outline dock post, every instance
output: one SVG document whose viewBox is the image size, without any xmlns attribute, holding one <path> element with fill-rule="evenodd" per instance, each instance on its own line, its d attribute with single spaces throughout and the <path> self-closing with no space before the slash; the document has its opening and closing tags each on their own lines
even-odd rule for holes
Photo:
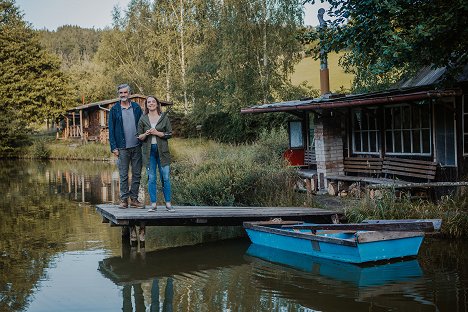
<svg viewBox="0 0 468 312">
<path fill-rule="evenodd" d="M 139 239 L 140 249 L 144 249 L 145 247 L 145 227 L 146 223 L 144 222 L 140 222 L 139 233 Z"/>
<path fill-rule="evenodd" d="M 122 241 L 128 241 L 130 237 L 130 231 L 129 226 L 122 226 L 121 229 Z"/>
<path fill-rule="evenodd" d="M 134 224 L 130 226 L 130 241 L 131 247 L 137 247 L 138 245 L 138 239 L 136 225 L 134 225 Z"/>
</svg>

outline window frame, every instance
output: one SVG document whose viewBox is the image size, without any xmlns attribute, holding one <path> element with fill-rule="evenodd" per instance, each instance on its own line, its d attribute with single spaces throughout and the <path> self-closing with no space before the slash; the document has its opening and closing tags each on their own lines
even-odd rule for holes
<svg viewBox="0 0 468 312">
<path fill-rule="evenodd" d="M 465 101 L 466 96 L 464 94 L 462 97 L 462 136 L 463 152 L 463 156 L 468 156 L 468 132 L 465 131 L 465 127 L 466 127 L 468 131 L 468 124 L 465 124 L 465 122 L 468 123 L 468 106 L 468 102 Z M 466 151 L 465 149 L 466 146 Z"/>
<path fill-rule="evenodd" d="M 423 128 L 421 114 L 421 110 L 419 110 L 420 118 L 419 117 L 420 124 L 417 128 L 412 125 L 414 108 L 421 108 L 418 104 L 405 103 L 403 104 L 393 105 L 384 107 L 384 123 L 385 125 L 383 137 L 386 155 L 401 156 L 431 156 L 433 152 L 433 132 L 432 107 L 430 103 L 422 104 L 420 106 L 427 105 L 429 111 L 428 128 Z M 394 119 L 392 116 L 391 124 L 391 128 L 387 128 L 387 110 L 390 109 L 402 108 L 403 107 L 409 107 L 411 115 L 407 118 L 410 122 L 410 128 L 403 128 L 403 121 L 400 121 L 400 129 L 394 128 Z M 404 131 L 410 131 L 410 142 L 411 152 L 395 152 L 395 133 L 399 132 L 400 134 L 401 148 L 404 149 Z M 414 152 L 413 131 L 419 130 L 420 152 Z M 429 135 L 429 152 L 423 152 L 423 131 L 427 131 Z M 390 130 L 392 134 L 392 151 L 387 150 L 387 134 Z"/>
<path fill-rule="evenodd" d="M 289 149 L 304 149 L 305 145 L 304 134 L 304 122 L 301 120 L 293 120 L 288 122 L 288 131 L 289 145 Z M 292 123 L 299 123 L 300 127 L 300 131 L 301 145 L 295 146 L 294 147 L 290 144 L 292 143 L 291 126 Z"/>
<path fill-rule="evenodd" d="M 381 131 L 379 127 L 380 126 L 379 122 L 377 118 L 375 118 L 375 129 L 373 130 L 368 129 L 362 130 L 355 130 L 355 112 L 358 111 L 362 112 L 365 111 L 373 111 L 376 116 L 378 115 L 378 107 L 370 107 L 368 108 L 355 108 L 351 110 L 351 130 L 352 136 L 351 134 L 352 153 L 358 155 L 380 155 L 381 151 L 381 138 L 380 140 Z M 362 151 L 362 147 L 360 151 L 356 151 L 356 134 L 358 133 L 360 134 L 359 138 L 361 147 L 363 146 L 363 134 L 366 133 L 367 135 L 367 144 L 369 148 L 371 140 L 370 134 L 371 132 L 375 133 L 376 147 L 376 151 Z M 369 114 L 365 114 L 365 116 L 369 117 Z M 370 120 L 368 118 L 368 126 Z"/>
</svg>

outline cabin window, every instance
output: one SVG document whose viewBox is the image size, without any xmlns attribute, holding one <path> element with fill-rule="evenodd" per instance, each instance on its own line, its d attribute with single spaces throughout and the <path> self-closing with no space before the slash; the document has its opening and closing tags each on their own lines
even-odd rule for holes
<svg viewBox="0 0 468 312">
<path fill-rule="evenodd" d="M 377 109 L 355 109 L 352 114 L 353 118 L 352 120 L 353 134 L 353 152 L 357 154 L 375 154 L 379 153 L 379 139 L 377 121 Z"/>
<path fill-rule="evenodd" d="M 455 123 L 454 118 L 455 108 L 453 102 L 448 103 L 442 101 L 435 104 L 434 108 L 435 122 L 435 144 L 436 152 L 435 154 L 437 162 L 442 166 L 456 166 L 455 129 Z"/>
<path fill-rule="evenodd" d="M 464 155 L 468 155 L 468 102 L 465 97 L 464 95 L 463 98 L 462 103 L 463 111 L 463 144 L 464 148 L 463 151 Z"/>
<path fill-rule="evenodd" d="M 304 146 L 304 142 L 302 126 L 302 122 L 300 121 L 290 121 L 289 124 L 289 138 L 290 148 L 303 148 Z"/>
<path fill-rule="evenodd" d="M 431 151 L 431 132 L 430 105 L 403 105 L 401 106 L 387 107 L 384 114 L 385 122 L 385 142 L 386 154 L 393 155 L 430 155 Z"/>
</svg>

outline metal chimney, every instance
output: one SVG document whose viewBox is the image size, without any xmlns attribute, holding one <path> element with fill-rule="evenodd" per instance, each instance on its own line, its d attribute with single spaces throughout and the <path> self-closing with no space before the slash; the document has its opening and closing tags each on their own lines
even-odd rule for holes
<svg viewBox="0 0 468 312">
<path fill-rule="evenodd" d="M 325 9 L 321 8 L 318 11 L 318 17 L 320 25 L 318 30 L 321 39 L 319 43 L 321 47 L 320 50 L 320 89 L 321 95 L 330 94 L 329 73 L 327 58 L 327 55 L 323 48 L 323 41 L 322 43 L 323 33 L 327 26 L 327 22 L 323 18 L 324 12 L 325 14 Z"/>
</svg>

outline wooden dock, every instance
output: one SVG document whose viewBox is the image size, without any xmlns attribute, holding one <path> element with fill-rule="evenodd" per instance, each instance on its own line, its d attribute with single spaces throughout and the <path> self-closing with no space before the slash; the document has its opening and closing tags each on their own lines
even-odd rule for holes
<svg viewBox="0 0 468 312">
<path fill-rule="evenodd" d="M 202 226 L 213 225 L 240 226 L 245 221 L 264 221 L 279 218 L 286 220 L 296 220 L 307 221 L 317 223 L 332 223 L 332 219 L 342 215 L 340 212 L 315 208 L 293 207 L 241 207 L 219 206 L 174 206 L 175 212 L 167 212 L 164 207 L 158 207 L 158 212 L 147 212 L 148 208 L 142 209 L 133 208 L 121 209 L 116 205 L 110 204 L 102 204 L 96 206 L 97 212 L 101 214 L 103 218 L 103 222 L 110 223 L 114 226 L 125 226 L 138 225 L 143 222 L 146 226 L 154 226 L 169 225 L 173 226 L 204 225 Z"/>
</svg>

